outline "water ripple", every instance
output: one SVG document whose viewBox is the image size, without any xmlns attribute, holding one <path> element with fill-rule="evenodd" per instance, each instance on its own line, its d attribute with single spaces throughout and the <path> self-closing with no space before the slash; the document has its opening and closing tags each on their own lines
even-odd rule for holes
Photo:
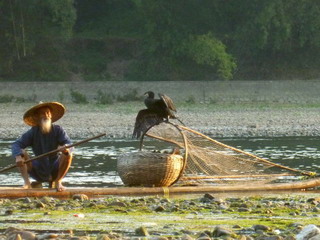
<svg viewBox="0 0 320 240">
<path fill-rule="evenodd" d="M 121 185 L 122 183 L 117 173 L 116 165 L 118 156 L 123 153 L 138 151 L 139 145 L 139 141 L 118 139 L 114 140 L 103 140 L 93 141 L 74 148 L 74 160 L 70 169 L 67 175 L 64 179 L 64 184 L 71 186 L 104 187 Z M 320 172 L 320 151 L 318 144 L 320 141 L 320 137 L 285 137 L 281 138 L 226 138 L 218 140 L 226 144 L 280 164 L 299 169 L 304 170 Z M 15 162 L 12 157 L 10 147 L 12 140 L 0 140 L 0 169 Z M 18 172 L 16 170 L 0 174 L 0 179 L 1 185 L 22 185 L 23 182 Z M 156 148 L 166 148 L 167 146 L 162 143 L 151 141 L 146 141 L 144 149 L 152 150 Z"/>
</svg>

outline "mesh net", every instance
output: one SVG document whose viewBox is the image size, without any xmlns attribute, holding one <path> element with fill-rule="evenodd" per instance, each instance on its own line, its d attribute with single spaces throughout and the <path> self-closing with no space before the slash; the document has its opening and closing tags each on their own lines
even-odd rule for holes
<svg viewBox="0 0 320 240">
<path fill-rule="evenodd" d="M 306 172 L 280 165 L 254 155 L 224 144 L 198 132 L 184 126 L 178 125 L 171 123 L 162 123 L 151 127 L 141 139 L 141 147 L 147 137 L 155 139 L 167 143 L 180 150 L 180 154 L 185 156 L 185 164 L 179 179 L 179 183 L 187 185 L 200 184 L 234 184 L 255 184 L 272 183 L 297 179 L 297 176 L 313 175 L 314 173 Z"/>
</svg>

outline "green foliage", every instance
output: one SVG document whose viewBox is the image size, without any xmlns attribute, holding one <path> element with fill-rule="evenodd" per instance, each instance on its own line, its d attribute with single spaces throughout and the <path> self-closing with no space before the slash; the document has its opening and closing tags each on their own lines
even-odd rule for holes
<svg viewBox="0 0 320 240">
<path fill-rule="evenodd" d="M 216 68 L 219 76 L 225 79 L 231 79 L 233 75 L 233 72 L 236 67 L 235 61 L 234 61 L 233 57 L 226 52 L 226 47 L 222 42 L 215 38 L 210 33 L 208 34 L 195 36 L 190 38 L 185 44 L 184 48 L 187 55 L 198 64 L 203 65 L 208 65 Z"/>
<path fill-rule="evenodd" d="M 10 79 L 29 80 L 57 80 L 61 80 L 61 74 L 64 71 L 66 62 L 63 58 L 64 47 L 65 41 L 69 39 L 72 34 L 72 30 L 76 17 L 76 13 L 73 4 L 73 0 L 59 0 L 55 1 L 51 0 L 48 1 L 34 0 L 25 1 L 21 0 L 0 0 L 0 66 L 0 75 Z M 57 73 L 60 77 L 56 77 Z"/>
<path fill-rule="evenodd" d="M 117 96 L 117 101 L 121 102 L 138 101 L 142 100 L 144 98 L 141 96 L 139 96 L 138 91 L 137 89 L 131 89 L 130 91 L 123 95 L 121 95 Z"/>
<path fill-rule="evenodd" d="M 14 98 L 14 96 L 10 95 L 0 95 L 0 103 L 8 103 L 13 102 Z"/>
<path fill-rule="evenodd" d="M 220 1 L 204 0 L 200 3 L 195 0 L 174 1 L 166 0 L 110 0 L 106 1 L 96 0 L 0 0 L 0 80 L 39 81 L 59 81 L 68 79 L 76 73 L 86 81 L 107 80 L 207 80 L 240 78 L 245 79 L 257 78 L 261 79 L 282 78 L 315 78 L 319 76 L 320 52 L 320 2 L 308 0 L 264 0 Z"/>
<path fill-rule="evenodd" d="M 141 101 L 143 97 L 138 95 L 138 93 L 137 89 L 132 89 L 130 90 L 126 93 L 122 95 L 120 95 L 108 94 L 100 89 L 99 89 L 97 93 L 97 95 L 96 99 L 98 104 L 112 104 L 115 102 L 124 102 L 137 101 Z"/>
<path fill-rule="evenodd" d="M 18 97 L 11 95 L 0 95 L 0 103 L 7 103 L 14 102 L 18 103 L 31 102 L 35 102 L 37 98 L 37 96 L 38 95 L 34 94 L 30 96 L 29 96 L 26 98 L 22 97 Z"/>
<path fill-rule="evenodd" d="M 103 104 L 105 105 L 114 103 L 114 96 L 110 94 L 108 94 L 100 89 L 99 89 L 97 93 L 97 97 L 96 99 L 98 104 Z"/>
<path fill-rule="evenodd" d="M 73 103 L 82 104 L 87 104 L 88 102 L 87 97 L 83 94 L 75 90 L 71 89 L 70 90 L 71 98 Z"/>
</svg>

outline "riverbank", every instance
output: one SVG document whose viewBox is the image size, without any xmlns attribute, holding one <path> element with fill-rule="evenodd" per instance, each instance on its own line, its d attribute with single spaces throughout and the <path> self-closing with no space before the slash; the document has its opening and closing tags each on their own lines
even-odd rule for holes
<svg viewBox="0 0 320 240">
<path fill-rule="evenodd" d="M 61 200 L 48 197 L 38 198 L 0 199 L 2 207 L 0 235 L 0 239 L 11 239 L 18 234 L 24 239 L 96 239 L 137 239 L 143 237 L 150 239 L 240 239 L 246 240 L 255 239 L 263 240 L 278 239 L 295 239 L 304 229 L 313 227 L 314 232 L 312 236 L 319 236 L 320 228 L 315 225 L 319 217 L 320 199 L 314 196 L 298 194 L 280 197 L 271 195 L 262 197 L 255 196 L 239 197 L 220 197 L 209 194 L 191 198 L 172 199 L 161 197 L 140 197 L 122 198 L 116 197 L 89 199 L 85 194 L 74 195 L 72 199 Z"/>
<path fill-rule="evenodd" d="M 251 137 L 304 136 L 320 136 L 320 105 L 297 104 L 243 103 L 232 104 L 216 103 L 182 103 L 177 105 L 179 118 L 189 127 L 202 133 L 215 137 Z M 90 137 L 102 133 L 107 133 L 107 138 L 130 138 L 133 130 L 136 115 L 139 110 L 144 108 L 143 102 L 132 101 L 130 102 L 118 102 L 110 105 L 92 104 L 94 103 L 82 104 L 66 103 L 67 112 L 63 118 L 56 123 L 65 128 L 71 138 L 77 139 Z M 34 105 L 34 103 L 2 103 L 0 106 L 1 115 L 0 126 L 0 135 L 2 139 L 10 139 L 18 137 L 29 128 L 22 120 L 22 116 L 27 109 Z"/>
<path fill-rule="evenodd" d="M 178 110 L 177 114 L 186 125 L 191 128 L 213 137 L 243 137 L 306 136 L 320 136 L 320 81 L 223 81 L 201 82 L 83 82 L 0 82 L 0 109 L 1 113 L 0 128 L 0 138 L 16 138 L 29 127 L 22 122 L 22 117 L 25 111 L 40 101 L 58 101 L 63 103 L 67 109 L 65 116 L 57 122 L 66 129 L 71 138 L 84 138 L 106 132 L 108 138 L 130 138 L 132 133 L 136 115 L 140 109 L 145 108 L 143 101 L 143 93 L 149 90 L 165 93 L 173 99 Z"/>
</svg>

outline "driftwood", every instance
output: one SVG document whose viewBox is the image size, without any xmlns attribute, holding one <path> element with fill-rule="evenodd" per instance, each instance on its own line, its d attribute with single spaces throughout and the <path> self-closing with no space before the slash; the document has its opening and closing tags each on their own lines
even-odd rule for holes
<svg viewBox="0 0 320 240">
<path fill-rule="evenodd" d="M 66 198 L 71 197 L 76 194 L 85 194 L 90 197 L 97 197 L 107 195 L 129 196 L 158 195 L 166 196 L 170 195 L 189 194 L 214 193 L 243 192 L 267 191 L 271 192 L 278 191 L 285 191 L 304 190 L 320 186 L 320 178 L 315 178 L 313 179 L 288 183 L 267 184 L 257 185 L 247 185 L 249 184 L 226 186 L 198 186 L 186 187 L 188 186 L 180 187 L 129 187 L 107 188 L 68 188 L 64 191 L 58 192 L 54 189 L 32 189 L 10 188 L 0 188 L 0 198 L 9 198 L 32 197 L 39 197 L 48 196 Z"/>
</svg>

